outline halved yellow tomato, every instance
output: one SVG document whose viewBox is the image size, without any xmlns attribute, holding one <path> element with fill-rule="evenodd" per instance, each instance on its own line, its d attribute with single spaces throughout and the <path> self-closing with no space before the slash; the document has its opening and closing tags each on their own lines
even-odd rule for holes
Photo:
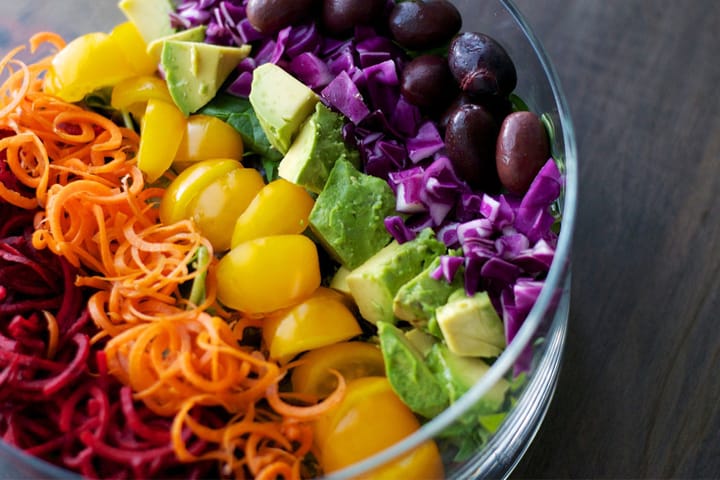
<svg viewBox="0 0 720 480">
<path fill-rule="evenodd" d="M 232 236 L 232 245 L 236 246 L 245 241 L 269 235 L 284 234 L 297 234 L 303 232 L 309 224 L 309 216 L 314 204 L 314 200 L 304 188 L 281 178 L 268 184 L 263 188 L 241 216 L 237 219 Z"/>
<path fill-rule="evenodd" d="M 299 353 L 329 345 L 352 338 L 362 333 L 357 320 L 340 296 L 329 293 L 325 287 L 320 287 L 313 295 L 291 308 L 274 314 L 265 319 L 263 329 L 263 338 L 270 351 L 270 357 L 283 362 L 287 361 Z"/>
<path fill-rule="evenodd" d="M 220 302 L 229 307 L 250 314 L 264 314 L 295 305 L 307 298 L 320 286 L 321 277 L 317 247 L 310 239 L 302 235 L 275 235 L 248 241 L 233 248 L 220 260 L 216 271 L 217 279 L 217 296 Z"/>
<path fill-rule="evenodd" d="M 337 386 L 337 378 L 330 371 L 335 369 L 342 375 L 346 382 L 362 377 L 371 376 L 385 376 L 385 368 L 382 353 L 376 345 L 359 341 L 337 343 L 310 351 L 301 357 L 303 362 L 293 370 L 291 379 L 294 391 L 324 397 L 333 392 Z"/>
<path fill-rule="evenodd" d="M 342 469 L 371 456 L 396 443 L 419 429 L 420 423 L 413 413 L 400 399 L 392 389 L 388 380 L 383 377 L 364 377 L 350 381 L 347 385 L 346 394 L 342 401 L 314 424 L 315 441 L 320 453 L 320 462 L 324 472 L 329 473 Z M 400 479 L 440 479 L 444 477 L 443 466 L 436 444 L 430 439 L 414 450 L 383 466 L 368 473 L 367 478 Z"/>
<path fill-rule="evenodd" d="M 241 164 L 237 161 L 232 159 L 216 159 L 197 163 L 180 173 L 171 183 L 166 190 L 161 201 L 159 211 L 160 220 L 165 224 L 170 224 L 191 217 L 190 206 L 197 196 L 209 185 L 231 171 L 242 168 Z"/>
<path fill-rule="evenodd" d="M 174 163 L 174 167 L 179 170 L 186 168 L 195 162 L 217 158 L 228 158 L 240 161 L 243 155 L 244 149 L 242 138 L 237 130 L 225 122 L 216 117 L 200 114 L 196 114 L 189 117 Z"/>
<path fill-rule="evenodd" d="M 252 168 L 236 168 L 215 179 L 212 183 L 208 184 L 195 198 L 189 208 L 191 216 L 200 231 L 212 244 L 216 252 L 221 252 L 229 249 L 231 245 L 232 229 L 237 219 L 251 202 L 256 195 L 265 185 L 262 175 L 256 170 Z"/>
</svg>

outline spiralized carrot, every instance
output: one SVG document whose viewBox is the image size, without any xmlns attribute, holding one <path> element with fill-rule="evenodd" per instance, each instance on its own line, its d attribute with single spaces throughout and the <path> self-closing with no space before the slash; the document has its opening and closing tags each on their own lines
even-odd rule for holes
<svg viewBox="0 0 720 480">
<path fill-rule="evenodd" d="M 338 390 L 317 405 L 281 394 L 278 386 L 286 371 L 259 351 L 242 345 L 244 330 L 263 326 L 260 318 L 245 318 L 226 310 L 216 302 L 215 260 L 210 242 L 198 232 L 190 220 L 164 226 L 159 219 L 157 204 L 165 190 L 147 185 L 135 161 L 140 136 L 97 114 L 44 93 L 42 79 L 52 56 L 28 66 L 15 58 L 19 47 L 0 60 L 0 79 L 5 72 L 7 78 L 0 88 L 0 131 L 13 133 L 0 138 L 0 156 L 19 183 L 18 188 L 0 183 L 0 200 L 28 210 L 40 209 L 34 220 L 33 247 L 49 249 L 80 271 L 74 283 L 95 289 L 86 307 L 98 330 L 92 341 L 97 345 L 103 342 L 108 372 L 132 389 L 134 399 L 142 402 L 154 413 L 173 418 L 170 436 L 175 455 L 183 462 L 217 461 L 225 474 L 244 477 L 300 479 L 301 463 L 313 446 L 311 421 L 331 409 L 344 395 L 345 385 L 340 376 Z M 182 286 L 205 276 L 205 297 L 196 306 L 183 296 Z M 203 424 L 196 410 L 222 408 L 232 419 L 224 425 Z M 30 39 L 32 53 L 45 44 L 59 50 L 65 43 L 56 34 L 44 33 Z M 52 357 L 57 347 L 55 318 L 46 316 L 51 337 L 47 353 Z M 201 248 L 209 251 L 210 264 L 196 268 L 192 264 Z M 212 446 L 199 451 L 188 446 L 193 439 Z"/>
</svg>

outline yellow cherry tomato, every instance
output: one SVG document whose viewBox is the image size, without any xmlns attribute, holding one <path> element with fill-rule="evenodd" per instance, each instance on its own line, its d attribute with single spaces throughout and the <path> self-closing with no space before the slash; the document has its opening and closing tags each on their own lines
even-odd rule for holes
<svg viewBox="0 0 720 480">
<path fill-rule="evenodd" d="M 146 52 L 147 46 L 145 41 L 137 28 L 133 23 L 128 21 L 118 25 L 111 31 L 109 35 L 120 47 L 127 61 L 131 64 L 136 75 L 151 75 L 157 71 L 158 67 L 158 62 Z"/>
<path fill-rule="evenodd" d="M 202 234 L 209 239 L 217 253 L 230 249 L 231 244 L 232 228 L 240 214 L 244 211 L 256 195 L 265 185 L 263 177 L 257 170 L 250 168 L 237 168 L 216 179 L 205 187 L 195 198 L 189 209 L 192 217 Z"/>
<path fill-rule="evenodd" d="M 129 78 L 118 83 L 113 89 L 111 100 L 112 107 L 118 110 L 125 110 L 129 111 L 138 119 L 143 118 L 147 103 L 151 99 L 162 100 L 168 103 L 172 103 L 173 101 L 170 95 L 165 81 L 155 76 L 145 75 Z"/>
<path fill-rule="evenodd" d="M 293 369 L 291 378 L 293 387 L 292 391 L 325 397 L 334 391 L 337 385 L 337 380 L 330 370 L 336 370 L 342 375 L 346 382 L 359 378 L 369 376 L 385 376 L 385 366 L 381 350 L 375 345 L 369 343 L 357 341 L 337 343 L 312 350 L 301 357 L 302 363 Z"/>
<path fill-rule="evenodd" d="M 186 118 L 183 114 L 174 104 L 155 99 L 149 99 L 141 127 L 141 137 L 137 157 L 138 168 L 144 173 L 148 182 L 153 182 L 159 178 L 169 169 L 176 154 L 185 128 Z"/>
<path fill-rule="evenodd" d="M 319 287 L 321 279 L 317 247 L 311 240 L 302 235 L 275 235 L 256 239 L 245 242 L 233 248 L 217 264 L 217 296 L 221 303 L 231 308 L 250 314 L 259 314 L 271 312 L 297 304 L 309 296 Z"/>
<path fill-rule="evenodd" d="M 232 236 L 232 245 L 235 246 L 245 241 L 269 235 L 284 234 L 294 234 L 303 232 L 308 225 L 310 212 L 314 204 L 314 200 L 304 188 L 280 178 L 268 184 L 263 188 L 241 216 L 237 219 Z"/>
<path fill-rule="evenodd" d="M 53 57 L 48 78 L 45 84 L 46 91 L 68 102 L 76 102 L 82 100 L 86 95 L 104 87 L 112 86 L 123 80 L 138 74 L 132 64 L 128 61 L 122 48 L 114 38 L 105 33 L 96 32 L 83 35 L 71 41 Z"/>
<path fill-rule="evenodd" d="M 330 345 L 356 336 L 362 333 L 356 318 L 340 297 L 326 293 L 328 289 L 321 287 L 310 297 L 286 311 L 279 312 L 265 319 L 263 326 L 263 338 L 269 349 L 271 358 L 284 362 L 289 360 L 296 355 L 305 351 Z"/>
<path fill-rule="evenodd" d="M 393 391 L 388 380 L 383 377 L 364 377 L 349 381 L 346 394 L 341 403 L 329 411 L 327 415 L 315 422 L 314 428 L 315 438 L 320 454 L 320 462 L 324 472 L 329 473 L 342 469 L 382 451 L 418 430 L 420 426 L 418 419 Z M 440 479 L 444 477 L 442 462 L 436 444 L 431 440 L 422 444 L 416 449 L 385 465 L 369 473 L 369 477 L 386 479 L 407 478 Z"/>
<path fill-rule="evenodd" d="M 178 169 L 184 169 L 191 163 L 214 158 L 230 158 L 239 160 L 243 157 L 244 147 L 242 138 L 237 130 L 225 122 L 215 117 L 201 114 L 196 114 L 189 117 L 185 131 L 176 156 L 174 166 Z"/>
<path fill-rule="evenodd" d="M 159 212 L 160 219 L 165 225 L 191 218 L 190 207 L 197 196 L 209 185 L 231 171 L 242 168 L 241 164 L 235 160 L 229 159 L 215 159 L 198 163 L 180 173 L 171 183 L 165 191 L 160 203 Z"/>
</svg>

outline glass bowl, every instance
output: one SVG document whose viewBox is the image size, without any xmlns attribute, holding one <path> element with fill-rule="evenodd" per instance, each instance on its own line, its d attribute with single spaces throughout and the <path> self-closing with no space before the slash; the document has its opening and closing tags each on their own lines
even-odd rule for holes
<svg viewBox="0 0 720 480">
<path fill-rule="evenodd" d="M 389 448 L 328 478 L 356 477 L 416 447 L 428 439 L 437 437 L 470 410 L 500 378 L 512 379 L 515 363 L 524 355 L 531 354 L 530 367 L 523 382 L 513 390 L 513 407 L 483 448 L 461 462 L 447 462 L 445 466 L 447 478 L 503 478 L 509 476 L 533 439 L 544 417 L 554 392 L 561 364 L 569 310 L 571 278 L 570 270 L 572 237 L 575 224 L 577 200 L 577 157 L 573 127 L 567 104 L 556 73 L 541 44 L 515 5 L 509 0 L 454 0 L 463 15 L 463 30 L 484 32 L 497 39 L 508 51 L 518 70 L 518 84 L 516 92 L 534 112 L 545 115 L 554 130 L 551 148 L 565 179 L 564 188 L 557 205 L 562 215 L 562 224 L 555 256 L 539 298 L 513 341 L 493 364 L 489 371 L 457 402 L 414 434 Z M 46 30 L 55 31 L 68 39 L 92 31 L 107 31 L 124 19 L 113 0 L 33 0 L 33 2 L 10 2 L 0 22 L 0 51 L 5 52 L 15 46 L 25 44 L 33 33 Z M 0 478 L 65 478 L 77 475 L 28 455 L 0 441 Z"/>
</svg>

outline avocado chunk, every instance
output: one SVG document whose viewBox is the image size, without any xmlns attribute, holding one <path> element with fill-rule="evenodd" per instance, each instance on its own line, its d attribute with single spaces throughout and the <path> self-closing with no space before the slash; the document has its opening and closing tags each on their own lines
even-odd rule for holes
<svg viewBox="0 0 720 480">
<path fill-rule="evenodd" d="M 278 172 L 280 177 L 304 187 L 310 191 L 317 193 L 321 192 L 337 159 L 342 158 L 350 161 L 355 167 L 359 167 L 359 155 L 357 151 L 349 149 L 343 140 L 342 131 L 345 122 L 342 116 L 318 102 L 315 107 L 315 111 L 303 125 L 279 166 Z"/>
<path fill-rule="evenodd" d="M 347 295 L 350 295 L 350 291 L 349 286 L 347 283 L 347 277 L 352 271 L 343 266 L 340 266 L 333 276 L 330 283 L 330 288 L 331 288 Z"/>
<path fill-rule="evenodd" d="M 351 294 L 355 301 L 363 318 L 372 323 L 383 321 L 394 324 L 397 320 L 394 315 L 393 304 L 393 299 L 400 288 L 420 272 L 427 268 L 428 264 L 445 250 L 445 246 L 436 239 L 432 230 L 428 228 L 422 231 L 414 240 L 401 244 L 394 240 L 389 244 L 348 275 L 347 281 Z"/>
<path fill-rule="evenodd" d="M 335 260 L 351 270 L 357 267 L 390 242 L 391 237 L 384 225 L 384 218 L 395 213 L 395 198 L 389 184 L 382 179 L 361 173 L 346 159 L 338 159 L 331 171 L 324 189 L 318 196 L 309 217 L 309 221 L 313 234 Z"/>
<path fill-rule="evenodd" d="M 479 358 L 463 357 L 455 354 L 449 350 L 447 346 L 441 343 L 435 343 L 431 349 L 426 359 L 429 368 L 444 387 L 447 392 L 451 403 L 455 402 L 487 373 L 490 367 L 485 361 Z M 480 414 L 496 413 L 502 408 L 506 394 L 509 388 L 509 382 L 502 377 L 482 398 L 473 411 Z"/>
<path fill-rule="evenodd" d="M 121 0 L 118 5 L 120 10 L 124 13 L 128 20 L 134 24 L 147 44 L 157 39 L 165 36 L 172 35 L 175 31 L 171 24 L 170 15 L 174 10 L 174 6 L 171 0 Z"/>
<path fill-rule="evenodd" d="M 436 312 L 437 323 L 450 350 L 457 355 L 477 357 L 493 357 L 498 355 L 502 352 L 506 345 L 503 323 L 496 311 L 489 298 L 487 292 L 480 292 L 469 298 L 462 289 L 452 295 L 446 304 L 438 308 Z"/>
<path fill-rule="evenodd" d="M 207 27 L 205 25 L 202 25 L 158 38 L 148 43 L 146 52 L 159 63 L 161 59 L 162 50 L 163 46 L 166 41 L 176 41 L 203 42 L 205 39 L 205 35 Z"/>
<path fill-rule="evenodd" d="M 248 44 L 241 47 L 228 47 L 196 42 L 173 40 L 166 40 L 163 44 L 161 55 L 161 63 L 164 70 L 169 91 L 175 103 L 184 114 L 188 115 L 195 112 L 207 104 L 215 95 L 224 82 L 241 61 L 250 53 L 251 48 Z"/>
<path fill-rule="evenodd" d="M 253 72 L 253 76 L 249 98 L 262 128 L 271 144 L 284 155 L 287 153 L 301 126 L 312 113 L 320 99 L 312 90 L 277 65 L 267 63 L 257 67 Z"/>
<path fill-rule="evenodd" d="M 447 303 L 448 299 L 453 292 L 462 287 L 462 275 L 456 275 L 452 283 L 448 283 L 444 279 L 436 280 L 430 275 L 441 265 L 439 256 L 432 261 L 428 267 L 402 286 L 394 297 L 393 306 L 394 315 L 398 318 L 409 322 L 414 326 L 427 331 L 428 325 L 433 319 L 438 308 Z"/>
<path fill-rule="evenodd" d="M 410 343 L 401 330 L 387 322 L 378 322 L 377 326 L 381 349 L 385 363 L 386 375 L 394 391 L 411 410 L 427 418 L 432 418 L 442 412 L 449 405 L 449 399 L 446 391 L 438 379 L 426 364 L 422 354 Z"/>
<path fill-rule="evenodd" d="M 404 333 L 406 338 L 422 355 L 424 357 L 428 355 L 432 347 L 438 340 L 433 336 L 418 328 L 412 328 Z"/>
</svg>

